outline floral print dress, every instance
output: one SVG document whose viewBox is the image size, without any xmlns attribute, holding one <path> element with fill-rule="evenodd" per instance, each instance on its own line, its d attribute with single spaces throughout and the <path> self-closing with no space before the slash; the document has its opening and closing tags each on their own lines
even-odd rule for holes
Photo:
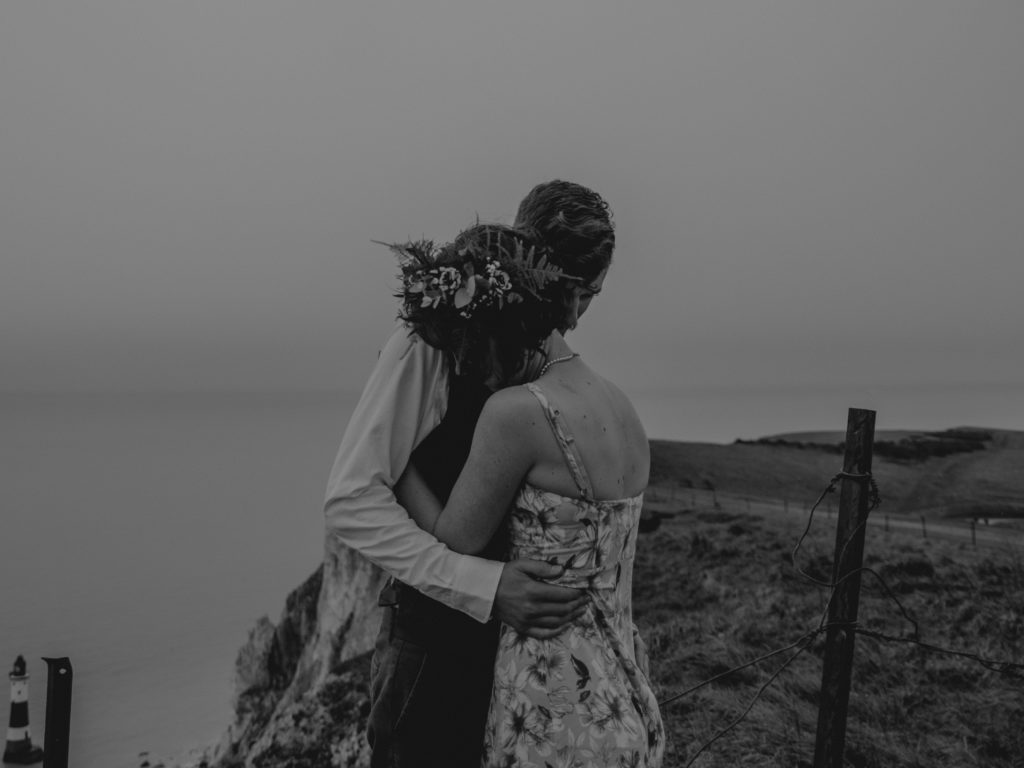
<svg viewBox="0 0 1024 768">
<path fill-rule="evenodd" d="M 596 500 L 573 440 L 559 414 L 535 383 L 526 386 L 539 399 L 581 493 L 576 499 L 523 484 L 508 520 L 512 558 L 534 558 L 567 566 L 563 575 L 552 583 L 586 589 L 593 601 L 585 616 L 555 638 L 543 640 L 521 635 L 507 625 L 502 625 L 485 740 L 483 766 L 516 766 L 520 768 L 655 767 L 660 765 L 666 739 L 658 705 L 642 665 L 646 665 L 638 635 L 632 620 L 631 595 L 633 562 L 643 494 L 620 500 Z"/>
</svg>

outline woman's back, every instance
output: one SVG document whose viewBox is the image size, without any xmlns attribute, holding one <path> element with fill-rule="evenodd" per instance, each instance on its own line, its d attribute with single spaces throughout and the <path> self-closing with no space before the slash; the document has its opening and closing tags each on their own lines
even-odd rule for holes
<svg viewBox="0 0 1024 768">
<path fill-rule="evenodd" d="M 631 616 L 631 585 L 638 523 L 649 464 L 644 433 L 632 408 L 622 394 L 580 364 L 555 376 L 544 376 L 520 389 L 531 401 L 515 402 L 517 413 L 522 414 L 535 455 L 534 464 L 521 487 L 507 521 L 511 557 L 544 560 L 565 568 L 555 584 L 586 590 L 592 601 L 585 614 L 554 639 L 541 640 L 516 633 L 511 627 L 502 626 L 485 745 L 485 766 L 580 763 L 597 766 L 635 765 L 650 768 L 660 765 L 664 744 L 664 729 L 650 683 L 637 661 L 636 631 Z"/>
<path fill-rule="evenodd" d="M 650 464 L 649 445 L 641 422 L 628 398 L 613 384 L 597 374 L 578 358 L 554 366 L 536 382 L 574 440 L 581 461 L 593 485 L 594 499 L 623 499 L 642 493 L 647 484 Z M 535 462 L 525 479 L 532 486 L 569 496 L 578 496 L 578 490 L 561 449 L 536 399 L 527 392 L 525 387 L 517 387 L 520 413 L 531 420 L 530 436 Z"/>
</svg>

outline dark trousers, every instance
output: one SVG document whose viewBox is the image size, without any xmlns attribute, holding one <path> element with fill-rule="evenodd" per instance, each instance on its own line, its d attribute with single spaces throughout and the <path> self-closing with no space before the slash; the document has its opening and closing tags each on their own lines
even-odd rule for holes
<svg viewBox="0 0 1024 768">
<path fill-rule="evenodd" d="M 371 674 L 371 708 L 367 728 L 372 768 L 480 768 L 483 739 L 490 699 L 498 635 L 498 622 L 481 623 L 426 597 L 393 579 L 380 594 L 384 614 L 374 653 Z"/>
</svg>

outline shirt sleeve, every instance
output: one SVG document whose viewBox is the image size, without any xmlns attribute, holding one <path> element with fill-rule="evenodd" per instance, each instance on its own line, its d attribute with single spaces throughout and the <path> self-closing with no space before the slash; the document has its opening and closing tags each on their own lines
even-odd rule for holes
<svg viewBox="0 0 1024 768">
<path fill-rule="evenodd" d="M 447 404 L 447 377 L 443 355 L 399 325 L 385 344 L 347 426 L 329 478 L 325 506 L 326 535 L 355 550 L 396 578 L 425 594 L 482 622 L 490 617 L 503 563 L 456 553 L 416 525 L 396 499 L 392 489 L 408 463 L 413 449 L 439 423 Z"/>
</svg>

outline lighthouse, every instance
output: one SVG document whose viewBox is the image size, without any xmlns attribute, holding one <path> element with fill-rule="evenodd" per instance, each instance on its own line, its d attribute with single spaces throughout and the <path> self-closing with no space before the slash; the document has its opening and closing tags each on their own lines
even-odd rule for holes
<svg viewBox="0 0 1024 768">
<path fill-rule="evenodd" d="M 32 745 L 29 726 L 28 691 L 28 683 L 29 677 L 26 670 L 26 661 L 19 654 L 9 675 L 11 683 L 10 713 L 5 750 L 3 754 L 3 762 L 15 764 L 33 764 L 43 760 L 43 749 Z"/>
</svg>

